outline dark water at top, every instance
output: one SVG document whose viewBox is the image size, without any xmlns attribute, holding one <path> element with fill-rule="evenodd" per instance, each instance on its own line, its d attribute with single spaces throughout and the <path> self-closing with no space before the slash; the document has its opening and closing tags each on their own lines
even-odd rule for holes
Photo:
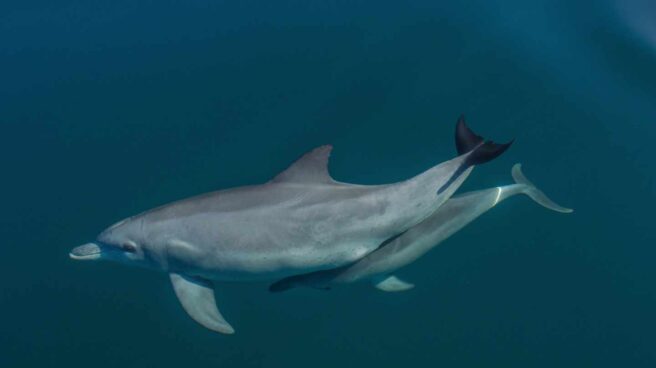
<svg viewBox="0 0 656 368">
<path fill-rule="evenodd" d="M 576 6 L 567 1 L 454 2 L 320 1 L 119 1 L 25 1 L 0 4 L 0 108 L 3 211 L 1 215 L 0 358 L 1 367 L 166 367 L 333 367 L 337 366 L 542 367 L 648 367 L 656 365 L 656 244 L 653 229 L 656 144 L 656 7 L 648 1 L 608 1 Z M 337 180 L 369 184 L 402 180 L 454 155 L 453 123 L 462 112 L 477 131 L 501 141 L 515 137 L 516 143 L 502 158 L 475 170 L 464 191 L 510 183 L 510 165 L 522 161 L 526 174 L 556 200 L 577 210 L 573 215 L 552 214 L 522 196 L 508 200 L 399 274 L 418 286 L 406 293 L 384 294 L 363 283 L 326 292 L 305 290 L 269 295 L 266 283 L 217 285 L 220 308 L 238 331 L 228 338 L 198 327 L 180 308 L 164 274 L 107 264 L 75 263 L 67 258 L 69 249 L 90 240 L 106 226 L 122 218 L 169 201 L 212 190 L 266 181 L 300 154 L 319 144 L 334 144 L 331 171 Z"/>
</svg>

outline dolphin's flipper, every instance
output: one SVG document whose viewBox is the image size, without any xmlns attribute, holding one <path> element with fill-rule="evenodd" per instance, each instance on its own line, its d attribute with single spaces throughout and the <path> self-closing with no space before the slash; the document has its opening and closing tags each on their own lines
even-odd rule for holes
<svg viewBox="0 0 656 368">
<path fill-rule="evenodd" d="M 525 188 L 522 192 L 539 204 L 546 208 L 563 213 L 569 213 L 573 212 L 573 209 L 563 207 L 554 202 L 549 198 L 530 181 L 523 175 L 521 168 L 521 164 L 518 163 L 513 166 L 511 172 L 512 176 L 516 183 L 524 186 Z"/>
<path fill-rule="evenodd" d="M 374 287 L 382 291 L 389 292 L 396 292 L 405 291 L 414 288 L 415 286 L 414 284 L 406 282 L 402 280 L 397 277 L 392 275 L 392 276 L 383 277 L 372 280 Z"/>
<path fill-rule="evenodd" d="M 225 334 L 230 334 L 234 333 L 233 327 L 226 321 L 217 308 L 212 283 L 206 280 L 199 278 L 170 273 L 170 277 L 175 293 L 183 307 L 190 317 L 203 326 L 214 331 Z"/>
</svg>

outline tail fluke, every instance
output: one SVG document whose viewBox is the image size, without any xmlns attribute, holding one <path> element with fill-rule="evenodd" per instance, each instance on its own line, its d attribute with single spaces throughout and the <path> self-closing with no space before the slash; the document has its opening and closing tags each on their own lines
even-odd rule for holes
<svg viewBox="0 0 656 368">
<path fill-rule="evenodd" d="M 507 143 L 501 144 L 496 143 L 490 140 L 483 140 L 485 139 L 475 133 L 466 125 L 464 115 L 461 115 L 458 120 L 455 133 L 456 146 L 458 154 L 461 155 L 473 151 L 467 160 L 467 164 L 472 165 L 476 165 L 488 162 L 499 156 L 507 150 L 513 142 L 513 140 Z"/>
<path fill-rule="evenodd" d="M 439 195 L 451 185 L 456 179 L 470 167 L 488 162 L 503 154 L 510 146 L 513 142 L 513 140 L 507 143 L 501 144 L 496 143 L 490 140 L 486 140 L 472 131 L 465 123 L 464 115 L 460 115 L 456 125 L 455 135 L 456 147 L 459 155 L 469 154 L 451 177 L 443 186 L 438 189 L 437 194 Z"/>
<path fill-rule="evenodd" d="M 530 181 L 525 177 L 521 169 L 521 164 L 518 163 L 513 166 L 511 172 L 513 178 L 517 184 L 525 185 L 526 189 L 522 192 L 542 206 L 551 210 L 563 213 L 569 213 L 573 212 L 573 209 L 566 208 L 559 205 L 553 201 L 549 198 Z"/>
<path fill-rule="evenodd" d="M 464 115 L 460 115 L 457 122 L 456 127 L 455 134 L 456 148 L 459 155 L 464 154 L 472 150 L 482 143 L 484 142 L 484 138 L 478 135 L 471 130 L 466 124 Z"/>
</svg>

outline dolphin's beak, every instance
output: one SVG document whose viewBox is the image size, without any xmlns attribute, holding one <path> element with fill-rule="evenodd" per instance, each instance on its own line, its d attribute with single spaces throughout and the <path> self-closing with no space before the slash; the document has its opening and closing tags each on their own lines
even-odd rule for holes
<svg viewBox="0 0 656 368">
<path fill-rule="evenodd" d="M 70 258 L 77 260 L 96 260 L 101 258 L 102 253 L 102 249 L 98 244 L 92 243 L 88 243 L 77 247 L 71 250 L 69 254 Z"/>
</svg>

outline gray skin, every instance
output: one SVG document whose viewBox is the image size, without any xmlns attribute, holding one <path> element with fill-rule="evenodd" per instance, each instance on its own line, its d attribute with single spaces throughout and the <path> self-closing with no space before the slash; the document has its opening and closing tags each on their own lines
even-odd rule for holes
<svg viewBox="0 0 656 368">
<path fill-rule="evenodd" d="M 467 193 L 451 198 L 432 215 L 422 222 L 351 265 L 332 270 L 327 270 L 286 278 L 272 285 L 271 291 L 281 291 L 298 286 L 302 286 L 325 289 L 338 285 L 360 281 L 370 281 L 379 289 L 385 291 L 402 291 L 410 289 L 415 285 L 406 282 L 391 274 L 401 268 L 413 262 L 502 201 L 517 194 L 525 194 L 541 205 L 549 209 L 564 213 L 572 212 L 572 210 L 560 206 L 549 199 L 544 193 L 539 190 L 522 174 L 520 165 L 516 164 L 512 170 L 512 175 L 515 180 L 515 184 Z"/>
<path fill-rule="evenodd" d="M 393 184 L 368 186 L 342 183 L 332 179 L 326 169 L 332 146 L 322 146 L 308 153 L 268 183 L 214 192 L 172 203 L 123 220 L 102 232 L 94 242 L 72 249 L 70 257 L 77 260 L 109 260 L 168 272 L 175 291 L 183 307 L 193 319 L 208 328 L 221 333 L 233 333 L 234 329 L 221 315 L 215 304 L 212 281 L 240 281 L 273 280 L 297 274 L 339 267 L 355 262 L 378 247 L 385 240 L 421 222 L 445 202 L 468 176 L 472 168 L 465 161 L 474 150 L 438 165 L 408 180 Z"/>
</svg>

